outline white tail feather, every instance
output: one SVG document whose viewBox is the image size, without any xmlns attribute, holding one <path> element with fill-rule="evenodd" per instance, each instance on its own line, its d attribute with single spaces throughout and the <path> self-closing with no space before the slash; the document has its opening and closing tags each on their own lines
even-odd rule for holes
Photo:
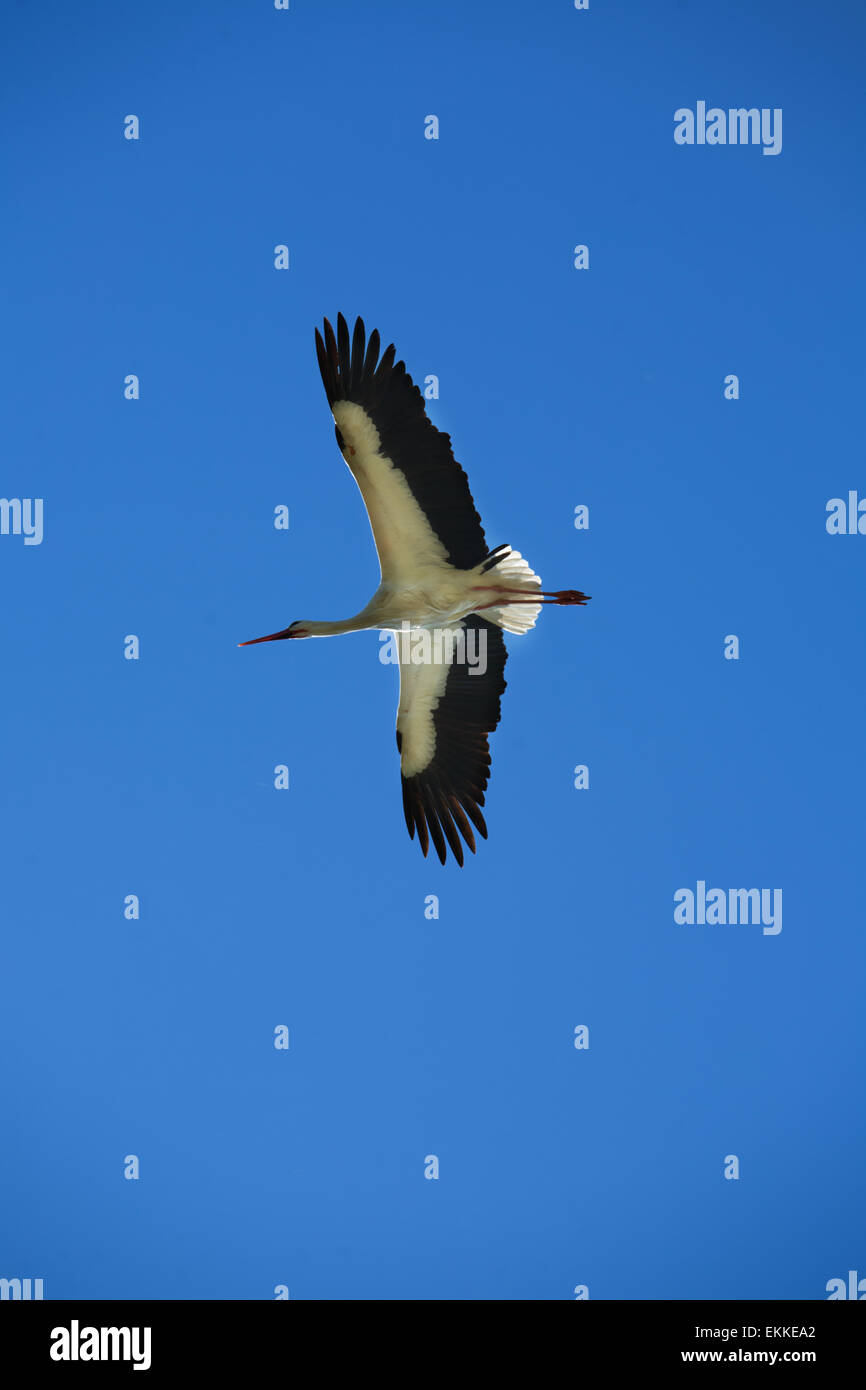
<svg viewBox="0 0 866 1390">
<path fill-rule="evenodd" d="M 520 590 L 529 598 L 541 585 L 541 579 L 517 550 L 510 549 L 502 553 L 502 558 L 484 574 L 485 581 L 501 581 L 510 589 Z M 533 628 L 542 605 L 522 601 L 493 608 L 485 608 L 482 615 L 489 621 L 495 623 L 508 632 L 521 635 Z"/>
</svg>

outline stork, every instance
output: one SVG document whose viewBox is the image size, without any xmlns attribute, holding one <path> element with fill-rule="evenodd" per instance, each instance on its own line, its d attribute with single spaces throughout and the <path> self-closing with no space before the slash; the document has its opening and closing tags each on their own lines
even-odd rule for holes
<svg viewBox="0 0 866 1390">
<path fill-rule="evenodd" d="M 490 767 L 488 735 L 498 726 L 507 654 L 502 633 L 523 634 L 533 627 L 542 604 L 584 605 L 590 597 L 577 590 L 542 591 L 540 578 L 508 543 L 489 549 L 464 471 L 454 457 L 449 436 L 436 428 L 427 416 L 423 398 L 391 343 L 380 357 L 380 335 L 375 329 L 367 339 L 363 321 L 357 318 L 352 336 L 341 313 L 335 334 L 327 318 L 315 337 L 320 371 L 335 424 L 337 444 L 362 494 L 379 558 L 381 581 L 371 600 L 354 616 L 337 622 L 299 620 L 280 631 L 238 645 L 327 636 L 372 629 L 394 632 L 399 657 L 400 689 L 395 736 L 400 757 L 404 814 L 411 839 L 417 834 L 425 858 L 431 841 L 443 865 L 449 846 L 459 866 L 464 863 L 463 842 L 475 853 L 474 830 L 486 840 L 487 829 L 482 812 Z M 416 639 L 426 632 L 448 641 L 428 644 L 439 656 L 418 660 Z M 473 662 L 466 658 L 469 650 L 484 657 Z"/>
</svg>

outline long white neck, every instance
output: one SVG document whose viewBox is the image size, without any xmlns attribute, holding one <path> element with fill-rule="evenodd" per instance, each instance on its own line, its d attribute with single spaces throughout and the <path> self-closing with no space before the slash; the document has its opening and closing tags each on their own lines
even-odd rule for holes
<svg viewBox="0 0 866 1390">
<path fill-rule="evenodd" d="M 363 610 L 362 612 L 348 619 L 340 621 L 315 621 L 301 620 L 303 625 L 308 631 L 310 637 L 322 637 L 364 630 L 374 626 L 367 611 Z"/>
</svg>

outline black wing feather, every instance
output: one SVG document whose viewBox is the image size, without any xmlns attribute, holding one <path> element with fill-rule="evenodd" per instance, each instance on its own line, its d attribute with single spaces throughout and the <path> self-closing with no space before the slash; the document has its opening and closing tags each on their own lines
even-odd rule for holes
<svg viewBox="0 0 866 1390">
<path fill-rule="evenodd" d="M 351 340 L 346 319 L 338 314 L 336 336 L 329 320 L 324 320 L 324 340 L 316 329 L 317 357 L 329 404 L 342 400 L 354 402 L 366 410 L 379 433 L 382 453 L 402 472 L 411 491 L 455 567 L 469 570 L 489 556 L 483 529 L 472 498 L 466 474 L 454 457 L 449 436 L 437 429 L 427 417 L 423 395 L 400 361 L 395 363 L 396 349 L 391 343 L 378 361 L 379 335 L 375 329 L 365 346 L 366 335 L 363 320 L 357 318 Z"/>
<path fill-rule="evenodd" d="M 470 675 L 471 668 L 463 661 L 452 663 L 441 700 L 433 713 L 435 749 L 428 767 L 408 778 L 402 777 L 404 813 L 411 838 L 416 827 L 424 856 L 431 838 L 442 863 L 446 859 L 445 838 L 459 864 L 464 864 L 458 830 L 473 854 L 476 848 L 470 823 L 485 840 L 488 832 L 480 809 L 484 804 L 491 760 L 487 735 L 497 727 L 501 713 L 501 696 L 506 687 L 504 674 L 507 652 L 501 629 L 474 613 L 463 620 L 463 628 L 475 630 L 476 652 L 482 639 L 486 645 L 486 673 Z"/>
</svg>

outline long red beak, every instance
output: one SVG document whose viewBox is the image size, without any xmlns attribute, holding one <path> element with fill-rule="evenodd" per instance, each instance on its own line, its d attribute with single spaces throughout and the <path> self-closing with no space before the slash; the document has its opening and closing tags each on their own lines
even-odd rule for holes
<svg viewBox="0 0 866 1390">
<path fill-rule="evenodd" d="M 239 647 L 246 645 L 252 645 L 258 643 L 276 640 L 287 639 L 292 636 L 290 629 L 286 629 L 281 631 L 244 642 L 238 644 Z"/>
</svg>

